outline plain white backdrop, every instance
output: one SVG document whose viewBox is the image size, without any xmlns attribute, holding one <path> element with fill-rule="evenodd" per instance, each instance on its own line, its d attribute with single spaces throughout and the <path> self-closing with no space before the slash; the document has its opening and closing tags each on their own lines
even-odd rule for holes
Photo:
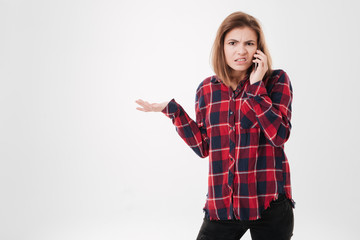
<svg viewBox="0 0 360 240">
<path fill-rule="evenodd" d="M 185 0 L 181 1 L 51 0 L 0 0 L 0 240 L 58 240 L 133 239 L 182 240 L 195 239 L 202 222 L 207 186 L 208 159 L 200 159 L 178 136 L 170 120 L 160 113 L 143 113 L 135 110 L 135 100 L 141 98 L 151 101 L 164 101 L 175 98 L 193 118 L 195 89 L 202 80 L 213 74 L 209 61 L 211 47 L 218 27 L 225 17 L 235 11 L 244 11 L 258 18 L 262 24 L 274 63 L 274 68 L 282 68 L 289 74 L 294 90 L 292 132 L 285 149 L 290 163 L 294 198 L 296 202 L 294 239 L 357 239 L 360 195 L 358 189 L 360 160 L 358 150 L 359 122 L 359 69 L 360 43 L 358 4 L 354 1 L 219 1 L 209 0 L 195 1 Z M 243 239 L 251 239 L 248 232 Z"/>
</svg>

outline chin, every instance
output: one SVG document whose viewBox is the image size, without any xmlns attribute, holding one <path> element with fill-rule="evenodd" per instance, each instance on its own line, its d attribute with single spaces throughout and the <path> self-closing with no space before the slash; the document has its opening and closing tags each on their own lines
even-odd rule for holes
<svg viewBox="0 0 360 240">
<path fill-rule="evenodd" d="M 241 71 L 239 72 L 247 71 L 248 70 L 250 66 L 236 66 L 232 68 L 234 71 Z"/>
</svg>

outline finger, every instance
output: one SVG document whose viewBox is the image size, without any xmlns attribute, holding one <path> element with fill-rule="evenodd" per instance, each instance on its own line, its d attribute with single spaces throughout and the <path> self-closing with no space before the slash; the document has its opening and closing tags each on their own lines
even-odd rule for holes
<svg viewBox="0 0 360 240">
<path fill-rule="evenodd" d="M 150 103 L 146 101 L 140 100 L 142 101 L 138 101 L 138 104 L 145 108 L 149 108 L 150 107 Z"/>
<path fill-rule="evenodd" d="M 255 60 L 259 60 L 263 62 L 267 62 L 267 60 L 266 56 L 262 56 L 258 55 L 255 56 L 254 54 L 254 57 L 253 62 Z"/>
<path fill-rule="evenodd" d="M 140 111 L 146 112 L 144 108 L 137 107 L 136 109 Z"/>
<path fill-rule="evenodd" d="M 254 54 L 254 57 L 263 61 L 265 61 L 267 59 L 266 55 Z"/>
<path fill-rule="evenodd" d="M 139 101 L 135 101 L 142 107 L 137 107 L 136 109 L 144 112 L 148 112 L 152 110 L 152 108 L 148 102 L 141 100 Z"/>
<path fill-rule="evenodd" d="M 258 49 L 256 52 L 258 54 L 266 56 L 262 51 Z"/>
<path fill-rule="evenodd" d="M 258 69 L 259 67 L 263 67 L 267 66 L 265 61 L 263 61 L 259 59 L 254 59 L 253 61 L 254 63 L 258 63 Z"/>
<path fill-rule="evenodd" d="M 144 101 L 141 99 L 139 99 L 135 101 L 137 104 L 142 105 L 144 104 Z"/>
<path fill-rule="evenodd" d="M 145 102 L 137 102 L 141 107 L 146 108 L 146 106 Z"/>
<path fill-rule="evenodd" d="M 138 99 L 134 102 L 138 102 L 136 103 L 140 102 L 144 102 L 144 100 L 140 99 Z"/>
<path fill-rule="evenodd" d="M 144 103 L 145 108 L 149 111 L 152 111 L 153 109 L 153 105 L 146 101 Z"/>
<path fill-rule="evenodd" d="M 254 53 L 256 54 L 264 57 L 265 58 L 266 58 L 266 54 L 260 50 L 258 50 Z"/>
</svg>

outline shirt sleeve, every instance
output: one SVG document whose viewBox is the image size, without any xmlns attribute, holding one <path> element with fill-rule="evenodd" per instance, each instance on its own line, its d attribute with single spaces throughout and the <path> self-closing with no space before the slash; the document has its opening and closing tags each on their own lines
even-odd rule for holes
<svg viewBox="0 0 360 240">
<path fill-rule="evenodd" d="M 207 157 L 209 153 L 209 149 L 208 140 L 206 133 L 206 129 L 204 127 L 202 123 L 203 122 L 200 116 L 201 114 L 198 105 L 198 101 L 195 105 L 196 112 L 196 116 L 197 122 L 193 121 L 179 104 L 173 99 L 168 103 L 168 104 L 162 111 L 165 115 L 171 119 L 179 135 L 196 154 L 203 158 Z"/>
<path fill-rule="evenodd" d="M 250 105 L 254 111 L 259 124 L 265 135 L 272 145 L 278 147 L 283 145 L 288 139 L 290 135 L 291 125 L 291 107 L 293 95 L 291 83 L 289 78 L 285 71 L 281 71 L 277 80 L 274 84 L 269 96 L 264 84 L 263 80 L 248 86 L 247 91 Z"/>
</svg>

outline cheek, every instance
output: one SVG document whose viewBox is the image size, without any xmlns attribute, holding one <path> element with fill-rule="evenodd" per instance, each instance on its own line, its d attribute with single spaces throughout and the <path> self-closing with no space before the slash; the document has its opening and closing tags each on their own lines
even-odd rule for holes
<svg viewBox="0 0 360 240">
<path fill-rule="evenodd" d="M 256 52 L 258 48 L 259 50 L 258 46 L 254 46 L 254 48 L 252 50 L 252 54 L 253 56 Z"/>
<path fill-rule="evenodd" d="M 256 49 L 252 49 L 250 52 L 250 55 L 253 57 L 256 52 Z"/>
<path fill-rule="evenodd" d="M 233 54 L 231 49 L 225 48 L 224 49 L 224 53 L 226 61 L 229 62 L 231 60 L 232 54 Z"/>
</svg>

